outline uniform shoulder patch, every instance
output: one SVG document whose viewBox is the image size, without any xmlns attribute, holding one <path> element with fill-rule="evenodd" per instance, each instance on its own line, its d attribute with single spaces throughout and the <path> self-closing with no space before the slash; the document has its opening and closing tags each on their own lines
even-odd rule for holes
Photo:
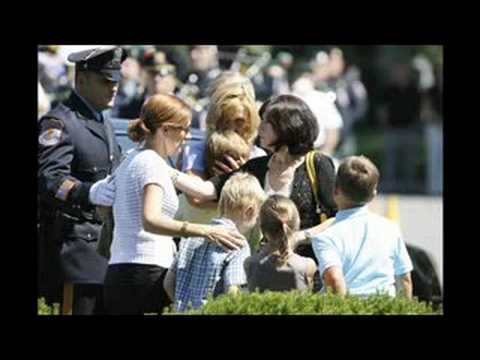
<svg viewBox="0 0 480 360">
<path fill-rule="evenodd" d="M 62 135 L 62 130 L 55 128 L 51 128 L 42 132 L 39 137 L 39 144 L 43 145 L 44 146 L 52 146 L 57 144 L 61 141 Z"/>
</svg>

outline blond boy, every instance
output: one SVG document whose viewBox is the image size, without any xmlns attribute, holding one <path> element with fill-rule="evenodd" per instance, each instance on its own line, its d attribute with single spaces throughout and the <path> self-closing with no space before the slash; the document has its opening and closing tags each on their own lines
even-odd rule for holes
<svg viewBox="0 0 480 360">
<path fill-rule="evenodd" d="M 168 271 L 164 283 L 165 289 L 175 304 L 176 311 L 183 312 L 190 307 L 197 308 L 205 304 L 209 295 L 217 296 L 223 293 L 237 292 L 240 286 L 245 285 L 247 281 L 243 265 L 246 258 L 250 256 L 250 249 L 248 245 L 239 250 L 231 251 L 210 243 L 202 238 L 186 238 L 181 241 L 179 251 L 174 262 Z M 232 176 L 226 183 L 222 190 L 218 205 L 220 217 L 212 220 L 211 224 L 224 226 L 236 230 L 244 236 L 255 226 L 261 205 L 265 199 L 265 194 L 258 180 L 250 174 L 241 172 Z"/>
</svg>

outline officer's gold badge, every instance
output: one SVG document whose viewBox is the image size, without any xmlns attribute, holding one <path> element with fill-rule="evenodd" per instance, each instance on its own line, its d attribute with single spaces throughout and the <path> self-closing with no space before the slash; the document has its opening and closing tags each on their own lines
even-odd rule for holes
<svg viewBox="0 0 480 360">
<path fill-rule="evenodd" d="M 61 140 L 62 132 L 60 129 L 52 128 L 43 132 L 39 137 L 39 144 L 43 145 L 44 146 L 50 146 L 58 144 Z"/>
</svg>

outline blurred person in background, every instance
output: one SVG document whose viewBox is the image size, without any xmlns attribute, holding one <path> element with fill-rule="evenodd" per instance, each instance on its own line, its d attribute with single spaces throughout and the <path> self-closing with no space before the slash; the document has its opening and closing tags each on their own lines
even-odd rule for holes
<svg viewBox="0 0 480 360">
<path fill-rule="evenodd" d="M 143 103 L 150 97 L 157 94 L 173 94 L 176 92 L 177 82 L 175 70 L 175 66 L 167 62 L 166 53 L 157 50 L 152 46 L 147 48 L 142 55 L 140 64 L 137 65 L 134 59 L 131 59 L 122 70 L 127 73 L 128 78 L 125 85 L 131 87 L 124 90 L 129 91 L 129 96 L 121 97 L 117 102 L 113 113 L 116 117 L 129 119 L 138 118 Z"/>
<path fill-rule="evenodd" d="M 139 115 L 139 110 L 143 101 L 141 91 L 142 91 L 140 78 L 141 70 L 140 64 L 135 58 L 130 56 L 123 62 L 121 71 L 122 73 L 122 80 L 120 81 L 119 88 L 114 106 L 111 113 L 111 117 L 130 119 L 137 118 Z"/>
<path fill-rule="evenodd" d="M 318 136 L 314 144 L 314 148 L 323 152 L 331 156 L 335 155 L 336 148 L 340 138 L 340 132 L 343 125 L 343 121 L 341 115 L 335 105 L 335 94 L 332 92 L 319 91 L 315 90 L 311 74 L 306 73 L 296 80 L 292 86 L 293 94 L 303 99 L 311 109 L 317 119 L 319 130 Z"/>
<path fill-rule="evenodd" d="M 378 111 L 379 122 L 384 126 L 384 167 L 383 172 L 385 177 L 382 185 L 383 191 L 408 192 L 415 192 L 419 190 L 416 180 L 416 167 L 420 152 L 421 140 L 421 126 L 420 121 L 421 93 L 413 69 L 409 63 L 401 62 L 393 65 L 391 72 L 391 81 L 386 87 Z"/>
<path fill-rule="evenodd" d="M 290 93 L 289 72 L 293 64 L 293 56 L 287 52 L 280 52 L 272 63 L 252 80 L 255 87 L 255 91 L 259 99 L 264 101 L 270 97 Z"/>
<path fill-rule="evenodd" d="M 443 65 L 439 64 L 434 68 L 434 84 L 424 92 L 423 96 L 421 117 L 425 124 L 425 134 L 427 149 L 427 166 L 426 187 L 427 193 L 440 196 L 443 192 Z"/>
<path fill-rule="evenodd" d="M 39 81 L 38 83 L 38 110 L 38 114 L 37 119 L 39 119 L 40 118 L 50 110 L 50 101 L 43 88 Z"/>
<path fill-rule="evenodd" d="M 63 57 L 59 52 L 60 46 L 56 45 L 50 45 L 46 46 L 40 46 L 38 54 L 38 79 L 44 90 L 51 100 L 53 107 L 65 97 L 65 92 L 71 90 L 68 77 L 67 66 Z"/>
<path fill-rule="evenodd" d="M 186 100 L 191 106 L 193 110 L 192 116 L 192 127 L 203 130 L 207 128 L 206 122 L 208 102 L 208 89 L 211 85 L 212 81 L 220 75 L 221 71 L 219 63 L 218 49 L 216 45 L 192 45 L 189 50 L 190 61 L 191 67 L 183 81 L 179 96 Z"/>
<path fill-rule="evenodd" d="M 168 63 L 166 54 L 163 52 L 153 50 L 145 53 L 142 65 L 143 66 L 145 93 L 145 98 L 158 94 L 175 94 L 177 85 L 176 72 L 176 67 L 172 64 Z"/>
<path fill-rule="evenodd" d="M 194 45 L 190 47 L 191 70 L 184 82 L 195 84 L 198 88 L 197 98 L 200 99 L 207 96 L 207 90 L 213 80 L 219 75 L 221 71 L 219 67 L 218 50 L 216 45 Z"/>
<path fill-rule="evenodd" d="M 357 150 L 357 142 L 354 130 L 354 125 L 365 116 L 368 108 L 368 98 L 366 89 L 360 78 L 360 71 L 356 66 L 352 65 L 346 69 L 346 62 L 342 50 L 338 48 L 333 48 L 329 53 L 329 59 L 330 77 L 328 80 L 329 87 L 336 93 L 336 99 L 335 103 L 342 117 L 343 123 L 341 130 L 337 153 L 339 158 L 355 154 Z"/>
<path fill-rule="evenodd" d="M 315 56 L 310 62 L 310 67 L 312 74 L 312 79 L 314 84 L 314 88 L 319 91 L 324 92 L 328 92 L 333 91 L 328 82 L 330 78 L 331 73 L 330 64 L 330 58 L 328 54 L 324 51 L 319 51 Z"/>
</svg>

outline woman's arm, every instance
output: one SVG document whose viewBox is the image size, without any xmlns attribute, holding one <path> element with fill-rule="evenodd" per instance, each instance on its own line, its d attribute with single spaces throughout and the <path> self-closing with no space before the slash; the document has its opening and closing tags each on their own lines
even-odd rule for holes
<svg viewBox="0 0 480 360">
<path fill-rule="evenodd" d="M 179 190 L 195 198 L 197 198 L 201 201 L 208 201 L 217 199 L 217 195 L 216 190 L 212 182 L 203 180 L 199 176 L 191 175 L 186 174 L 178 170 L 169 167 L 169 174 L 172 181 L 175 187 Z"/>
<path fill-rule="evenodd" d="M 239 169 L 247 160 L 242 158 L 237 161 L 230 156 L 225 154 L 225 162 L 223 163 L 216 160 L 215 162 L 215 166 L 212 170 L 215 175 L 216 179 L 223 183 L 228 179 L 230 174 Z M 203 208 L 214 209 L 217 205 L 217 196 L 213 199 L 209 196 L 199 196 L 192 192 L 194 189 L 189 186 L 188 189 L 184 190 L 178 187 L 177 188 L 185 192 L 187 197 L 188 202 L 193 206 Z M 204 173 L 194 171 L 189 172 L 190 176 L 195 176 L 199 178 L 204 179 Z M 208 193 L 203 195 L 209 195 Z"/>
<path fill-rule="evenodd" d="M 319 234 L 330 226 L 335 220 L 335 218 L 330 218 L 319 224 L 310 228 L 297 231 L 294 235 L 294 241 L 293 248 L 295 249 L 297 246 L 305 244 L 310 243 L 312 238 Z"/>
<path fill-rule="evenodd" d="M 185 193 L 186 198 L 189 204 L 194 207 L 205 209 L 216 209 L 218 204 L 217 200 L 205 201 L 189 195 L 189 194 Z M 185 172 L 189 175 L 198 177 L 204 180 L 206 180 L 203 173 L 200 172 L 195 170 L 192 170 Z"/>
<path fill-rule="evenodd" d="M 229 249 L 239 249 L 246 244 L 245 238 L 236 232 L 230 231 L 220 226 L 212 226 L 178 221 L 167 217 L 162 214 L 161 207 L 163 200 L 163 189 L 157 184 L 151 183 L 144 186 L 143 205 L 143 225 L 145 230 L 156 234 L 171 236 L 178 236 L 189 237 L 194 236 L 203 237 L 211 242 L 225 247 Z"/>
</svg>

